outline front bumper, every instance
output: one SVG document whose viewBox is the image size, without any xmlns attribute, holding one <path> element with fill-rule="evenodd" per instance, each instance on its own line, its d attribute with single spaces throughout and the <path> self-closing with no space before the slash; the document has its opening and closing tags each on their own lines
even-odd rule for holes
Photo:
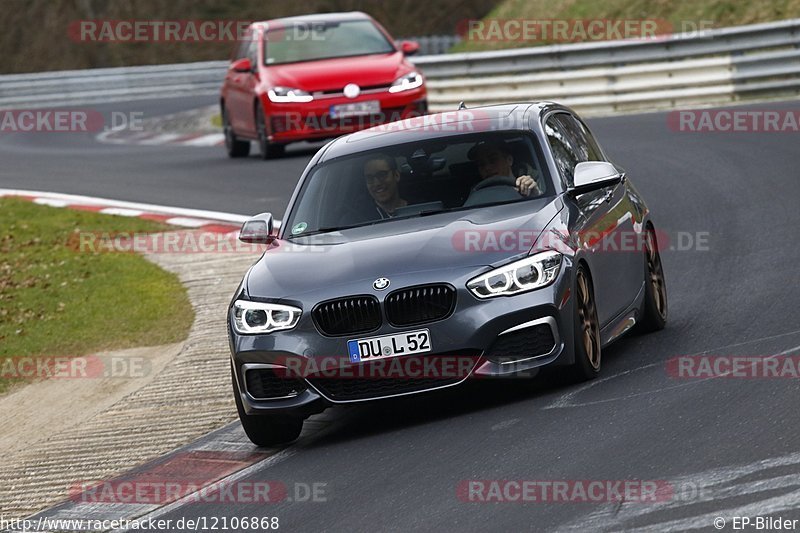
<svg viewBox="0 0 800 533">
<path fill-rule="evenodd" d="M 465 288 L 466 281 L 475 275 L 475 268 L 466 269 L 449 278 L 457 290 L 456 309 L 446 318 L 430 323 L 400 328 L 384 322 L 379 329 L 363 335 L 325 336 L 318 331 L 310 315 L 310 308 L 305 308 L 299 323 L 293 330 L 264 335 L 239 335 L 229 326 L 231 349 L 235 372 L 245 409 L 250 414 L 278 412 L 305 416 L 335 404 L 382 399 L 451 387 L 473 378 L 509 377 L 533 375 L 540 366 L 555 364 L 569 364 L 573 362 L 572 332 L 573 328 L 572 269 L 567 258 L 554 284 L 545 288 L 512 296 L 482 300 L 475 297 Z M 332 357 L 348 359 L 347 340 L 394 334 L 428 328 L 433 351 L 417 356 L 401 356 L 380 361 L 388 362 L 393 359 L 460 356 L 469 357 L 471 361 L 468 371 L 444 380 L 424 382 L 412 382 L 409 389 L 397 391 L 385 388 L 383 383 L 361 382 L 367 389 L 374 386 L 374 394 L 358 392 L 357 397 L 337 397 L 326 383 L 313 378 L 302 380 L 298 389 L 273 400 L 258 397 L 250 392 L 244 374 L 277 365 L 283 367 L 287 358 L 303 358 L 316 361 Z M 419 284 L 419 272 L 412 277 L 393 276 L 392 285 L 401 287 Z M 382 307 L 384 295 L 376 293 Z M 429 282 L 443 282 L 438 278 Z"/>
<path fill-rule="evenodd" d="M 385 90 L 378 93 L 365 93 L 354 99 L 341 97 L 320 98 L 307 103 L 272 103 L 265 95 L 261 98 L 268 119 L 269 141 L 275 143 L 287 143 L 305 140 L 319 140 L 351 133 L 377 125 L 427 114 L 426 90 L 424 85 L 420 88 L 393 94 Z M 376 100 L 380 103 L 380 114 L 335 118 L 331 117 L 331 106 L 349 104 Z"/>
</svg>

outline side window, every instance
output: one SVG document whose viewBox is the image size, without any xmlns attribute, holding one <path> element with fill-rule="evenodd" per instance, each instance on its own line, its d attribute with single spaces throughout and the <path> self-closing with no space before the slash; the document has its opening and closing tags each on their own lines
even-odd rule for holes
<svg viewBox="0 0 800 533">
<path fill-rule="evenodd" d="M 586 126 L 581 121 L 566 113 L 557 113 L 548 118 L 545 128 L 562 180 L 566 186 L 572 186 L 574 168 L 579 162 L 590 161 L 604 161 L 601 150 Z"/>
<path fill-rule="evenodd" d="M 561 180 L 565 187 L 570 187 L 573 183 L 573 174 L 575 166 L 582 160 L 574 145 L 575 144 L 568 134 L 560 120 L 561 113 L 548 118 L 545 124 L 545 131 Z"/>
<path fill-rule="evenodd" d="M 576 121 L 582 132 L 586 141 L 587 146 L 589 149 L 589 161 L 605 161 L 599 145 L 589 129 L 582 121 L 578 119 Z"/>
<path fill-rule="evenodd" d="M 584 124 L 571 115 L 561 113 L 556 115 L 557 119 L 563 126 L 570 138 L 574 141 L 574 145 L 580 156 L 580 161 L 600 161 L 604 160 L 600 150 L 596 142 Z"/>
<path fill-rule="evenodd" d="M 253 37 L 252 33 L 249 29 L 245 34 L 240 41 L 237 42 L 233 59 L 234 61 L 245 58 L 250 57 L 249 52 L 250 47 L 252 43 Z"/>
<path fill-rule="evenodd" d="M 258 64 L 257 54 L 258 40 L 256 36 L 251 36 L 248 43 L 247 53 L 246 57 L 250 59 L 251 64 L 255 68 Z"/>
</svg>

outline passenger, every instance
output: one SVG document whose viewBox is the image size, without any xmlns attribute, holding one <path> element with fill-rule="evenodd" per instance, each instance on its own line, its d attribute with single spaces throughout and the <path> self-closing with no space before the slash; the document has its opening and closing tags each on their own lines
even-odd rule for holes
<svg viewBox="0 0 800 533">
<path fill-rule="evenodd" d="M 363 171 L 366 187 L 375 204 L 376 209 L 382 219 L 393 217 L 397 208 L 407 206 L 407 201 L 400 197 L 399 190 L 400 173 L 394 158 L 386 154 L 376 154 L 369 157 L 365 162 Z"/>
</svg>

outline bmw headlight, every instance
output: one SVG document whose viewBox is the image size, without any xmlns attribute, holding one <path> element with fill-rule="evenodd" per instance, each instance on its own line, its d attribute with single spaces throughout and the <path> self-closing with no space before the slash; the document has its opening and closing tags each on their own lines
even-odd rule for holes
<svg viewBox="0 0 800 533">
<path fill-rule="evenodd" d="M 545 287 L 554 281 L 558 274 L 562 263 L 562 254 L 555 251 L 545 251 L 495 269 L 470 280 L 467 285 L 471 292 L 480 298 L 487 298 L 504 295 L 511 295 Z"/>
<path fill-rule="evenodd" d="M 284 87 L 272 87 L 268 92 L 268 97 L 272 102 L 281 103 L 295 103 L 310 102 L 313 100 L 313 96 L 309 93 L 300 89 Z"/>
<path fill-rule="evenodd" d="M 302 310 L 293 306 L 242 300 L 238 300 L 233 304 L 234 318 L 234 329 L 241 334 L 268 333 L 281 330 L 286 330 L 294 328 L 299 320 Z"/>
<path fill-rule="evenodd" d="M 395 93 L 413 89 L 420 87 L 423 83 L 423 78 L 421 74 L 415 71 L 413 71 L 399 78 L 393 82 L 389 89 L 389 93 Z"/>
</svg>

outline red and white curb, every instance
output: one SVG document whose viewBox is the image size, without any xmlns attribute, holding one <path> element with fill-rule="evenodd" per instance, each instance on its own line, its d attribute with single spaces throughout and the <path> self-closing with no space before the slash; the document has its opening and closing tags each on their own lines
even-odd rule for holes
<svg viewBox="0 0 800 533">
<path fill-rule="evenodd" d="M 24 199 L 42 205 L 88 211 L 111 215 L 134 217 L 162 222 L 166 224 L 217 233 L 237 233 L 242 223 L 248 219 L 246 215 L 158 205 L 123 201 L 110 199 L 60 193 L 11 189 L 0 189 L 0 197 L 12 197 Z"/>
<path fill-rule="evenodd" d="M 173 133 L 163 133 L 148 131 L 133 131 L 129 129 L 113 129 L 97 135 L 96 140 L 103 143 L 132 145 L 147 145 L 151 146 L 158 145 L 185 146 L 203 147 L 224 145 L 224 135 L 220 133 L 191 133 L 187 134 Z"/>
<path fill-rule="evenodd" d="M 67 500 L 27 518 L 33 525 L 81 520 L 86 524 L 95 521 L 115 522 L 120 525 L 110 533 L 122 533 L 140 530 L 130 524 L 135 521 L 142 524 L 158 520 L 187 506 L 206 501 L 244 505 L 251 503 L 261 506 L 282 503 L 300 505 L 312 503 L 296 498 L 296 491 L 285 491 L 280 498 L 259 503 L 250 489 L 259 483 L 266 483 L 275 488 L 288 485 L 286 481 L 274 477 L 264 482 L 251 482 L 247 480 L 295 456 L 302 448 L 296 444 L 283 447 L 257 449 L 251 445 L 238 422 L 233 422 L 191 443 L 110 479 L 89 483 L 89 489 L 81 492 L 79 484 L 73 487 Z M 300 438 L 306 445 L 324 437 L 335 427 L 336 415 L 326 412 L 312 417 L 306 421 Z M 176 499 L 166 498 L 154 498 L 154 489 L 143 490 L 142 503 L 136 503 L 136 493 L 126 489 L 140 485 L 145 489 L 159 482 L 167 482 L 180 489 Z M 116 498 L 121 489 L 132 498 Z M 34 527 L 33 531 L 43 531 Z"/>
</svg>

